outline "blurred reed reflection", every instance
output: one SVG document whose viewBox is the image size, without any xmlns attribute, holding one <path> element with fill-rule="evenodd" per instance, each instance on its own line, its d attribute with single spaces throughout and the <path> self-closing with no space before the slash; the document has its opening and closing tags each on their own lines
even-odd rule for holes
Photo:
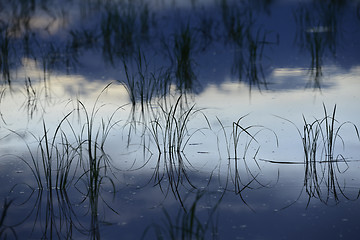
<svg viewBox="0 0 360 240">
<path fill-rule="evenodd" d="M 299 57 L 310 60 L 309 72 L 310 80 L 306 86 L 317 88 L 323 87 L 323 67 L 329 57 L 335 57 L 344 41 L 343 35 L 347 34 L 343 29 L 343 17 L 346 13 L 348 1 L 301 2 L 296 9 L 292 10 L 293 4 L 288 4 L 289 11 L 293 11 L 296 28 L 291 30 L 291 24 L 286 23 L 280 26 L 266 24 L 267 19 L 276 19 L 273 15 L 275 1 L 238 1 L 224 0 L 205 3 L 193 1 L 189 10 L 182 5 L 174 2 L 170 6 L 165 2 L 154 3 L 143 0 L 139 1 L 76 1 L 70 0 L 63 4 L 57 1 L 23 1 L 17 0 L 10 3 L 3 3 L 0 12 L 0 47 L 1 53 L 0 66 L 3 82 L 8 84 L 17 79 L 16 72 L 22 67 L 28 68 L 23 58 L 32 59 L 43 71 L 42 77 L 45 83 L 55 71 L 72 75 L 77 71 L 85 76 L 89 77 L 89 64 L 105 64 L 105 67 L 120 68 L 125 64 L 129 68 L 141 49 L 141 55 L 145 56 L 152 68 L 157 68 L 170 73 L 171 82 L 176 84 L 177 90 L 183 93 L 187 92 L 200 93 L 207 85 L 210 80 L 204 78 L 199 74 L 212 70 L 203 57 L 212 52 L 227 53 L 219 59 L 215 59 L 220 55 L 213 55 L 211 60 L 218 64 L 232 57 L 231 72 L 238 80 L 247 84 L 250 90 L 253 87 L 269 89 L 269 77 L 272 68 L 277 68 L 277 51 L 287 51 L 291 49 L 290 45 L 280 50 L 280 39 L 288 39 L 278 33 L 285 30 L 296 33 L 295 42 L 299 49 Z M 221 84 L 224 80 L 224 76 L 216 76 L 211 81 Z M 168 9 L 168 13 L 163 12 L 163 8 Z M 23 80 L 30 76 L 21 76 Z M 117 76 L 107 76 L 112 79 Z M 283 46 L 289 44 L 281 42 Z M 309 55 L 303 56 L 306 51 Z"/>
<path fill-rule="evenodd" d="M 300 51 L 304 51 L 308 52 L 311 58 L 309 69 L 309 81 L 307 85 L 309 87 L 320 89 L 322 88 L 323 74 L 324 57 L 330 57 L 337 58 L 337 49 L 342 47 L 340 44 L 344 33 L 343 28 L 340 24 L 344 13 L 343 9 L 345 6 L 345 1 L 322 1 L 322 3 L 313 0 L 311 4 L 304 4 L 300 3 L 298 8 L 294 12 L 294 16 L 297 28 L 295 43 L 300 47 Z"/>
<path fill-rule="evenodd" d="M 232 67 L 232 73 L 237 75 L 238 80 L 247 82 L 251 92 L 251 87 L 254 85 L 261 89 L 261 87 L 267 88 L 268 83 L 267 83 L 263 66 L 264 48 L 270 45 L 276 44 L 276 42 L 272 42 L 268 40 L 269 30 L 264 29 L 259 25 L 257 23 L 256 11 L 254 11 L 254 4 L 257 6 L 262 4 L 258 1 L 254 2 L 248 1 L 232 2 L 230 3 L 226 0 L 222 0 L 221 3 L 222 17 L 225 33 L 225 41 L 231 43 L 234 47 L 234 59 Z M 273 1 L 266 1 L 263 6 L 266 10 L 269 4 Z"/>
</svg>

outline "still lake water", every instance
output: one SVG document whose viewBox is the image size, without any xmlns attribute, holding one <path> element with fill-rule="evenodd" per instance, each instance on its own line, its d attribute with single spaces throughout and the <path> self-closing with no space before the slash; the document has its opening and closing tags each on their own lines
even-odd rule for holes
<svg viewBox="0 0 360 240">
<path fill-rule="evenodd" d="M 0 239 L 357 239 L 359 235 L 360 147 L 358 128 L 360 124 L 359 104 L 360 76 L 360 1 L 283 1 L 279 0 L 233 1 L 220 0 L 88 1 L 25 1 L 0 1 L 0 64 L 1 76 L 0 99 L 0 198 L 1 202 Z"/>
</svg>

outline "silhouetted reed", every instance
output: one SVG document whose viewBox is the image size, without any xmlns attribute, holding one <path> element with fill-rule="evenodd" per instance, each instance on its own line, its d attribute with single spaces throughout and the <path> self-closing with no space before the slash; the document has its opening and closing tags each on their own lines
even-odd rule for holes
<svg viewBox="0 0 360 240">
<path fill-rule="evenodd" d="M 336 142 L 340 140 L 344 148 L 344 140 L 340 135 L 340 131 L 344 125 L 352 125 L 359 140 L 360 138 L 358 128 L 351 122 L 340 123 L 335 119 L 336 107 L 335 104 L 331 115 L 328 115 L 325 105 L 323 105 L 324 113 L 324 118 L 318 119 L 309 124 L 304 117 L 304 124 L 303 142 L 305 157 L 305 185 L 309 198 L 315 197 L 326 203 L 333 197 L 335 202 L 340 202 L 339 195 L 348 198 L 345 193 L 345 185 L 339 182 L 337 174 L 344 173 L 340 169 L 339 164 L 343 164 L 347 165 L 347 159 L 341 154 L 336 155 Z M 323 192 L 323 182 L 327 188 L 325 196 Z M 319 149 L 321 153 L 317 153 Z"/>
<path fill-rule="evenodd" d="M 227 176 L 224 189 L 232 191 L 240 196 L 241 200 L 251 209 L 251 207 L 243 197 L 242 192 L 247 189 L 252 189 L 256 183 L 258 187 L 267 187 L 257 179 L 259 173 L 253 173 L 257 170 L 261 170 L 256 158 L 261 146 L 256 138 L 261 132 L 266 131 L 270 132 L 274 136 L 277 146 L 278 144 L 278 139 L 276 133 L 270 129 L 260 125 L 255 125 L 243 126 L 242 121 L 249 115 L 244 115 L 235 122 L 233 122 L 232 127 L 225 126 L 219 118 L 216 118 L 221 128 L 217 139 L 218 143 L 218 149 L 221 157 L 221 152 L 222 146 L 220 146 L 221 141 L 225 143 L 228 157 L 227 172 Z M 256 164 L 256 169 L 251 169 L 249 160 Z M 256 149 L 250 156 L 250 149 Z M 231 132 L 227 133 L 227 128 L 231 128 Z M 233 185 L 233 188 L 229 186 L 230 181 Z M 240 146 L 244 146 L 241 151 Z"/>
<path fill-rule="evenodd" d="M 340 134 L 341 131 L 347 124 L 354 128 L 354 133 L 360 142 L 360 136 L 357 126 L 349 121 L 341 123 L 338 122 L 335 117 L 337 107 L 335 104 L 331 115 L 328 114 L 325 104 L 323 104 L 324 116 L 323 118 L 316 119 L 309 123 L 303 115 L 304 124 L 303 131 L 296 127 L 294 123 L 286 119 L 282 118 L 295 126 L 302 140 L 302 145 L 304 153 L 304 188 L 308 196 L 308 205 L 312 198 L 316 198 L 325 204 L 329 204 L 331 199 L 335 203 L 340 203 L 340 197 L 344 197 L 346 199 L 350 199 L 346 193 L 346 184 L 339 181 L 339 174 L 345 173 L 348 168 L 348 162 L 347 158 L 337 151 L 339 144 L 339 140 L 343 148 L 345 147 L 345 139 Z M 345 170 L 342 170 L 341 164 L 345 166 Z"/>
<path fill-rule="evenodd" d="M 37 183 L 39 189 L 64 189 L 69 185 L 72 180 L 71 174 L 76 174 L 70 170 L 72 170 L 72 163 L 75 158 L 76 160 L 76 153 L 74 152 L 72 147 L 69 143 L 65 133 L 61 129 L 62 124 L 66 121 L 67 117 L 72 113 L 70 111 L 60 122 L 57 126 L 52 136 L 49 135 L 49 131 L 46 126 L 45 121 L 43 121 L 43 135 L 39 138 L 32 134 L 32 136 L 38 141 L 36 153 L 32 150 L 31 146 L 26 143 L 30 156 L 30 163 L 27 159 L 20 157 L 31 170 Z M 11 131 L 20 137 L 22 136 L 19 133 Z"/>
<path fill-rule="evenodd" d="M 89 232 L 91 238 L 96 239 L 100 238 L 99 209 L 99 205 L 103 204 L 113 212 L 116 212 L 105 199 L 100 196 L 103 194 L 108 194 L 110 191 L 113 198 L 116 191 L 114 179 L 116 179 L 115 174 L 112 172 L 116 169 L 112 162 L 111 157 L 106 153 L 105 146 L 106 141 L 110 133 L 113 129 L 120 121 L 115 119 L 116 114 L 122 106 L 118 107 L 107 119 L 101 118 L 101 120 L 96 118 L 100 115 L 100 111 L 105 105 L 98 105 L 98 101 L 101 96 L 110 85 L 109 83 L 99 94 L 90 110 L 79 100 L 77 101 L 78 105 L 77 111 L 79 116 L 79 121 L 86 120 L 81 126 L 79 134 L 75 128 L 70 125 L 73 135 L 76 140 L 76 151 L 79 157 L 79 164 L 83 171 L 77 178 L 74 184 L 76 188 L 82 195 L 82 203 L 88 202 L 88 212 L 91 217 Z"/>
<path fill-rule="evenodd" d="M 189 106 L 183 102 L 184 98 L 184 95 L 180 95 L 174 104 L 164 105 L 165 106 L 159 105 L 160 110 L 158 113 L 154 113 L 153 119 L 150 123 L 150 132 L 153 139 L 159 151 L 157 152 L 170 155 L 183 152 L 186 146 L 193 134 L 202 130 L 203 129 L 197 129 L 190 133 L 188 127 L 190 121 L 196 114 L 201 113 L 201 109 L 195 109 L 195 105 Z M 209 124 L 208 120 L 204 114 L 202 114 L 207 124 Z M 211 127 L 208 125 L 209 129 Z"/>
<path fill-rule="evenodd" d="M 26 99 L 24 103 L 23 102 L 23 107 L 25 108 L 27 112 L 27 116 L 31 119 L 32 119 L 35 112 L 37 112 L 39 105 L 39 94 L 38 89 L 35 89 L 30 78 L 28 77 L 29 78 L 25 79 L 25 91 L 24 95 L 26 96 Z"/>
<path fill-rule="evenodd" d="M 165 106 L 159 105 L 161 111 L 157 112 L 154 112 L 153 120 L 149 123 L 148 129 L 150 133 L 152 141 L 154 142 L 158 152 L 158 160 L 152 177 L 155 183 L 166 193 L 170 190 L 174 193 L 175 197 L 182 203 L 182 198 L 179 191 L 180 187 L 186 184 L 193 188 L 197 188 L 192 183 L 190 178 L 188 172 L 192 170 L 192 164 L 186 157 L 184 150 L 193 135 L 207 128 L 197 129 L 190 131 L 189 126 L 191 119 L 196 117 L 199 114 L 203 116 L 205 121 L 208 125 L 207 129 L 210 128 L 209 122 L 204 114 L 202 114 L 200 109 L 195 109 L 195 105 L 188 107 L 183 101 L 184 96 L 180 95 L 174 104 L 164 105 Z M 164 183 L 164 179 L 168 180 Z M 167 187 L 163 187 L 163 185 L 167 185 Z"/>
</svg>

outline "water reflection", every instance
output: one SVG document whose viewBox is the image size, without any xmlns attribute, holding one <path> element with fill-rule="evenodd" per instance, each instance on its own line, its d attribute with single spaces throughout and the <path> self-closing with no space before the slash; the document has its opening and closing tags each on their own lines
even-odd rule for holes
<svg viewBox="0 0 360 240">
<path fill-rule="evenodd" d="M 296 41 L 299 46 L 301 51 L 307 51 L 311 57 L 311 62 L 309 69 L 310 80 L 308 86 L 315 88 L 321 89 L 323 74 L 322 67 L 324 64 L 324 58 L 327 56 L 336 58 L 337 54 L 337 49 L 342 46 L 339 43 L 343 33 L 342 30 L 343 28 L 340 24 L 343 12 L 344 5 L 344 1 L 325 1 L 320 4 L 314 0 L 311 5 L 300 4 L 300 6 L 295 10 L 294 14 L 297 25 L 297 30 Z"/>
<path fill-rule="evenodd" d="M 233 55 L 231 71 L 238 79 L 258 88 L 269 88 L 268 76 L 273 65 L 278 65 L 277 52 L 287 53 L 292 47 L 286 42 L 288 38 L 279 33 L 294 27 L 289 23 L 279 26 L 266 24 L 267 20 L 272 20 L 272 15 L 276 5 L 274 1 L 236 1 L 223 0 L 209 3 L 194 2 L 191 12 L 180 8 L 169 8 L 169 13 L 165 14 L 161 9 L 169 7 L 166 3 L 152 3 L 145 1 L 80 2 L 69 1 L 64 5 L 50 1 L 25 3 L 21 1 L 17 4 L 5 4 L 1 14 L 1 70 L 4 81 L 10 84 L 12 72 L 16 72 L 23 58 L 34 59 L 43 70 L 43 79 L 47 80 L 53 71 L 72 73 L 79 69 L 83 75 L 87 75 L 88 69 L 87 63 L 105 62 L 117 70 L 124 62 L 128 67 L 141 49 L 141 55 L 146 55 L 151 66 L 171 72 L 171 81 L 175 83 L 180 91 L 200 92 L 208 80 L 198 76 L 203 70 L 197 67 L 202 65 L 201 58 L 210 51 L 227 53 L 215 62 L 219 63 Z M 327 1 L 320 3 L 315 2 L 299 4 L 294 12 L 296 33 L 295 42 L 300 49 L 299 58 L 308 60 L 310 57 L 310 86 L 317 88 L 322 88 L 323 68 L 329 54 L 335 56 L 342 52 L 345 31 L 339 31 L 344 27 L 343 17 L 347 9 L 347 3 Z M 224 76 L 216 76 L 217 83 L 223 81 Z M 80 9 L 79 13 L 65 10 L 71 8 Z M 168 27 L 162 25 L 164 20 L 169 23 Z M 306 56 L 302 53 L 305 49 L 310 54 Z M 101 51 L 102 61 L 97 57 Z M 221 12 L 216 12 L 215 9 L 221 8 Z M 290 9 L 293 5 L 285 5 Z M 166 53 L 163 58 L 160 53 Z"/>
<path fill-rule="evenodd" d="M 18 238 L 17 237 L 16 233 L 13 227 L 6 224 L 6 220 L 8 215 L 9 208 L 10 208 L 13 202 L 13 199 L 9 200 L 5 198 L 4 201 L 4 203 L 2 207 L 2 211 L 0 219 L 0 237 L 4 239 L 10 238 L 10 236 L 14 236 L 14 238 Z"/>
<path fill-rule="evenodd" d="M 3 81 L 8 83 L 9 84 L 11 83 L 10 74 L 10 68 L 11 62 L 8 61 L 12 59 L 9 59 L 12 54 L 8 52 L 10 51 L 9 46 L 9 34 L 8 30 L 6 26 L 0 26 L 0 37 L 1 37 L 0 41 L 1 57 L 0 62 L 0 66 L 2 74 L 2 77 Z"/>
<path fill-rule="evenodd" d="M 131 103 L 135 109 L 136 103 L 140 104 L 142 113 L 145 110 L 146 106 L 152 102 L 160 99 L 170 93 L 171 77 L 172 79 L 171 72 L 168 70 L 157 69 L 151 70 L 147 59 L 143 52 L 139 49 L 137 55 L 133 59 L 133 61 L 123 61 L 125 76 L 125 80 L 119 80 L 125 87 L 127 91 L 130 98 Z"/>
<path fill-rule="evenodd" d="M 354 133 L 359 138 L 357 123 L 347 123 L 336 129 L 335 113 L 326 113 L 324 118 L 304 123 L 304 128 L 299 131 L 303 145 L 299 152 L 292 133 L 287 131 L 282 121 L 275 121 L 270 115 L 279 113 L 290 119 L 299 112 L 306 114 L 316 112 L 319 100 L 346 106 L 339 116 L 357 121 L 356 112 L 348 106 L 355 106 L 358 99 L 356 91 L 358 57 L 351 55 L 348 66 L 328 67 L 336 55 L 349 59 L 343 48 L 356 52 L 356 34 L 340 31 L 353 16 L 343 21 L 349 10 L 346 2 L 304 2 L 300 5 L 273 1 L 194 1 L 188 2 L 168 1 L 68 1 L 64 3 L 49 1 L 18 1 L 2 4 L 5 10 L 0 10 L 0 67 L 2 75 L 0 117 L 0 150 L 5 153 L 14 152 L 27 168 L 19 178 L 7 175 L 8 162 L 1 168 L 6 182 L 18 182 L 13 193 L 7 194 L 7 185 L 0 189 L 3 207 L 0 217 L 0 236 L 29 236 L 22 233 L 31 232 L 33 237 L 54 238 L 111 238 L 119 232 L 136 239 L 146 228 L 145 237 L 153 233 L 159 238 L 178 238 L 239 237 L 239 232 L 269 234 L 275 231 L 264 227 L 280 222 L 282 233 L 296 217 L 315 206 L 325 212 L 332 203 L 341 205 L 331 217 L 349 213 L 348 206 L 358 206 L 358 195 L 357 164 L 342 153 L 335 154 L 335 147 L 350 146 L 350 157 L 356 156 L 358 139 L 346 143 L 345 138 Z M 258 159 L 271 159 L 278 154 L 287 161 L 274 167 L 268 165 L 278 162 Z M 315 95 L 310 91 L 298 91 L 307 86 L 324 90 L 322 95 Z M 281 209 L 299 195 L 298 201 L 278 214 L 273 209 Z M 310 82 L 303 81 L 303 69 L 310 69 Z M 278 141 L 290 147 L 283 152 L 277 149 Z M 334 73 L 330 84 L 324 81 L 326 73 Z M 340 130 L 349 126 L 351 130 L 340 136 Z M 296 31 L 296 49 L 290 44 Z M 278 86 L 279 79 L 287 81 L 286 86 Z M 305 161 L 296 161 L 302 155 L 301 149 L 305 153 Z M 254 224 L 250 230 L 251 221 L 265 223 L 261 226 Z M 305 214 L 319 214 L 313 208 Z M 25 147 L 19 144 L 19 139 L 25 140 Z M 289 17 L 295 5 L 294 18 Z M 285 236 L 291 236 L 291 227 Z M 20 214 L 27 208 L 25 217 Z M 33 228 L 23 230 L 28 224 Z M 242 124 L 246 118 L 250 124 Z M 278 215 L 287 217 L 281 221 Z M 160 218 L 165 224 L 157 224 Z M 12 225 L 9 221 L 21 222 Z"/>
<path fill-rule="evenodd" d="M 356 140 L 360 142 L 360 136 L 358 128 L 354 123 L 347 121 L 342 123 L 337 120 L 335 116 L 338 109 L 335 104 L 333 110 L 330 114 L 323 103 L 324 118 L 315 118 L 315 120 L 309 122 L 303 114 L 303 129 L 296 128 L 301 138 L 304 156 L 303 162 L 289 162 L 267 161 L 280 164 L 304 164 L 304 184 L 300 194 L 299 199 L 304 190 L 308 197 L 307 206 L 309 206 L 311 200 L 317 199 L 326 205 L 338 204 L 343 200 L 357 200 L 360 195 L 360 189 L 354 197 L 349 197 L 354 191 L 354 187 L 347 187 L 346 178 L 345 176 L 350 167 L 351 157 L 344 155 L 346 154 L 345 147 L 351 137 L 349 133 L 343 137 L 342 132 L 348 125 L 352 129 L 351 133 L 355 136 Z M 292 121 L 285 120 L 296 126 Z"/>
<path fill-rule="evenodd" d="M 4 236 L 10 237 L 14 235 L 15 239 L 19 236 L 24 237 L 24 235 L 36 238 L 57 239 L 79 238 L 100 239 L 101 235 L 100 226 L 102 227 L 105 221 L 105 211 L 101 211 L 98 207 L 87 209 L 89 203 L 85 199 L 81 200 L 81 196 L 80 192 L 72 187 L 68 189 L 60 189 L 56 188 L 50 189 L 38 189 L 26 184 L 16 184 L 11 190 L 5 199 L 1 223 L 1 235 L 8 239 Z M 94 199 L 105 198 L 105 196 L 96 195 Z M 11 218 L 7 217 L 7 214 L 12 214 Z M 9 201 L 6 199 L 14 199 Z"/>
<path fill-rule="evenodd" d="M 232 67 L 232 72 L 238 76 L 239 81 L 245 81 L 249 83 L 250 88 L 254 85 L 259 88 L 263 87 L 267 88 L 267 82 L 266 80 L 262 61 L 265 47 L 270 44 L 276 44 L 267 40 L 268 30 L 261 29 L 263 27 L 257 25 L 256 20 L 255 11 L 253 11 L 253 3 L 250 1 L 242 1 L 237 3 L 233 2 L 230 5 L 227 0 L 221 0 L 222 18 L 225 31 L 225 36 L 229 37 L 224 39 L 231 42 L 235 46 L 234 53 L 234 59 Z M 265 2 L 264 7 L 266 10 L 271 1 L 269 2 Z M 260 4 L 260 1 L 255 3 Z"/>
<path fill-rule="evenodd" d="M 101 32 L 99 35 L 102 39 L 102 48 L 104 59 L 108 60 L 112 64 L 114 64 L 114 57 L 120 57 L 120 60 L 132 55 L 139 46 L 139 42 L 142 39 L 148 39 L 149 27 L 149 10 L 147 5 L 145 4 L 138 6 L 130 1 L 125 3 L 125 0 L 122 4 L 108 2 L 104 7 L 105 10 L 101 18 Z"/>
<path fill-rule="evenodd" d="M 142 237 L 145 238 L 150 235 L 152 229 L 153 230 L 157 239 L 218 239 L 218 224 L 215 219 L 217 209 L 222 199 L 221 195 L 215 203 L 203 203 L 203 199 L 208 193 L 204 191 L 197 191 L 194 198 L 187 199 L 187 201 L 193 200 L 185 209 L 181 208 L 180 207 L 175 217 L 165 209 L 163 211 L 163 224 L 154 223 L 146 229 Z M 206 210 L 206 214 L 202 213 Z"/>
<path fill-rule="evenodd" d="M 338 122 L 335 117 L 336 109 L 336 104 L 332 112 L 329 116 L 326 108 L 324 104 L 324 112 L 325 116 L 321 119 L 317 119 L 313 122 L 309 123 L 304 119 L 303 143 L 305 156 L 305 172 L 304 185 L 310 201 L 311 198 L 317 198 L 326 204 L 333 202 L 339 204 L 341 196 L 345 199 L 350 199 L 346 193 L 346 184 L 341 182 L 339 175 L 345 173 L 349 167 L 345 156 L 335 151 L 338 146 L 337 141 L 341 141 L 344 148 L 345 146 L 345 138 L 340 135 L 341 131 L 341 128 L 348 124 L 353 125 L 355 134 L 359 141 L 360 139 L 359 131 L 356 126 L 349 122 L 341 123 Z M 360 191 L 356 198 L 357 199 L 359 197 Z M 318 153 L 319 149 L 321 153 Z"/>
</svg>

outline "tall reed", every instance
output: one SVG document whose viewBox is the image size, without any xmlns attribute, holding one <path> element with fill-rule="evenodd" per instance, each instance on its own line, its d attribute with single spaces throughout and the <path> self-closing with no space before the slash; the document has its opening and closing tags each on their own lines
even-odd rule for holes
<svg viewBox="0 0 360 240">
<path fill-rule="evenodd" d="M 79 156 L 79 161 L 83 171 L 74 184 L 76 188 L 80 191 L 83 196 L 82 202 L 88 202 L 88 211 L 91 217 L 89 232 L 90 236 L 95 239 L 100 238 L 100 226 L 98 217 L 100 212 L 99 207 L 100 203 L 104 204 L 108 208 L 113 212 L 117 213 L 115 209 L 111 207 L 110 203 L 101 196 L 110 192 L 114 199 L 116 191 L 115 182 L 116 177 L 113 171 L 117 168 L 112 163 L 112 159 L 106 152 L 106 141 L 112 130 L 121 120 L 116 120 L 116 114 L 123 106 L 117 107 L 107 119 L 102 118 L 98 119 L 100 115 L 100 111 L 105 105 L 98 105 L 99 100 L 103 93 L 109 88 L 110 84 L 108 84 L 99 94 L 90 110 L 86 107 L 84 103 L 77 99 L 78 109 L 79 121 L 85 120 L 81 126 L 79 134 L 76 129 L 70 124 L 71 130 L 76 141 L 76 149 Z"/>
<path fill-rule="evenodd" d="M 37 142 L 37 149 L 35 153 L 29 144 L 25 143 L 29 152 L 30 162 L 23 157 L 20 157 L 23 161 L 31 170 L 36 180 L 39 189 L 65 189 L 71 182 L 76 171 L 73 171 L 72 166 L 74 159 L 76 159 L 76 154 L 63 131 L 62 133 L 61 127 L 72 112 L 70 112 L 63 118 L 57 126 L 52 136 L 49 135 L 49 130 L 47 129 L 45 121 L 43 119 L 43 135 L 39 138 L 32 134 L 32 135 Z M 17 135 L 21 137 L 20 133 L 10 130 Z"/>
<path fill-rule="evenodd" d="M 193 118 L 198 114 L 202 114 L 206 123 L 208 128 L 211 128 L 208 120 L 206 116 L 201 113 L 201 109 L 195 109 L 195 105 L 187 106 L 187 103 L 183 102 L 184 98 L 184 95 L 180 95 L 177 99 L 175 103 L 168 106 L 165 103 L 164 106 L 159 105 L 160 109 L 160 113 L 155 113 L 153 119 L 150 123 L 150 133 L 159 151 L 157 152 L 171 155 L 175 153 L 179 153 L 183 152 L 189 141 L 193 135 L 204 129 L 197 129 L 192 132 L 189 131 L 188 126 L 192 118 Z"/>
<path fill-rule="evenodd" d="M 257 187 L 267 187 L 258 179 L 259 173 L 255 172 L 261 170 L 260 166 L 257 161 L 257 156 L 260 150 L 261 146 L 260 142 L 258 140 L 258 135 L 264 131 L 269 132 L 273 135 L 277 146 L 278 144 L 278 139 L 276 133 L 270 129 L 260 125 L 253 125 L 245 126 L 242 122 L 248 115 L 248 114 L 241 117 L 236 121 L 233 122 L 231 127 L 225 125 L 218 117 L 217 120 L 220 126 L 219 133 L 217 139 L 218 149 L 221 159 L 221 151 L 222 147 L 221 143 L 225 143 L 228 159 L 227 170 L 227 176 L 224 188 L 232 191 L 239 196 L 244 203 L 252 210 L 251 206 L 246 201 L 242 193 L 244 190 L 254 188 L 253 184 L 257 184 Z M 255 163 L 256 169 L 251 168 L 251 162 Z M 250 155 L 250 162 L 249 163 L 249 157 Z M 239 148 L 242 146 L 243 149 Z M 251 148 L 252 155 L 250 152 Z"/>
<path fill-rule="evenodd" d="M 337 121 L 335 116 L 338 107 L 335 104 L 331 114 L 329 114 L 325 105 L 323 103 L 324 118 L 317 118 L 311 122 L 307 121 L 304 115 L 303 118 L 304 124 L 302 132 L 292 121 L 283 119 L 295 125 L 302 141 L 302 146 L 304 153 L 304 188 L 308 196 L 308 205 L 312 198 L 316 198 L 326 204 L 331 200 L 337 203 L 340 201 L 340 197 L 344 197 L 345 199 L 349 199 L 345 191 L 346 183 L 341 183 L 338 175 L 344 173 L 348 168 L 348 160 L 344 155 L 338 152 L 338 147 L 341 146 L 344 150 L 345 146 L 345 139 L 340 135 L 341 131 L 346 125 L 350 125 L 354 130 L 354 134 L 360 142 L 360 136 L 357 126 L 353 123 L 348 121 L 341 123 Z M 345 166 L 345 170 L 340 170 L 342 169 L 341 165 Z"/>
<path fill-rule="evenodd" d="M 210 125 L 205 115 L 201 111 L 201 109 L 195 109 L 195 105 L 189 106 L 182 102 L 184 96 L 180 95 L 174 104 L 160 106 L 160 110 L 158 113 L 154 113 L 154 117 L 150 124 L 149 128 L 150 135 L 157 148 L 158 154 L 158 159 L 153 176 L 154 182 L 162 188 L 164 180 L 167 179 L 166 183 L 168 187 L 165 191 L 166 192 L 170 189 L 178 200 L 182 203 L 182 201 L 179 188 L 185 184 L 192 188 L 195 188 L 191 181 L 188 171 L 192 168 L 191 162 L 187 160 L 184 151 L 188 143 L 194 134 L 199 133 L 205 129 L 210 128 Z M 209 126 L 202 129 L 194 129 L 192 132 L 189 127 L 190 121 L 199 114 L 202 114 L 207 125 Z"/>
</svg>

